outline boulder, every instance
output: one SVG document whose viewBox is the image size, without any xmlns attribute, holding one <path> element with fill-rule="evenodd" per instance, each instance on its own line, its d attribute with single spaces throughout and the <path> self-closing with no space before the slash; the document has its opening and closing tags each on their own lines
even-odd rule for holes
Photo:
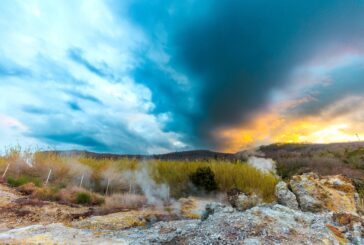
<svg viewBox="0 0 364 245">
<path fill-rule="evenodd" d="M 231 205 L 231 206 L 235 208 L 236 206 L 236 202 L 238 198 L 239 195 L 244 193 L 239 189 L 237 188 L 234 188 L 230 189 L 227 193 L 227 200 Z"/>
<path fill-rule="evenodd" d="M 255 193 L 249 194 L 243 194 L 245 193 L 238 195 L 237 200 L 236 198 L 235 206 L 238 211 L 244 211 L 251 208 L 256 206 L 261 203 L 261 198 L 256 195 Z"/>
<path fill-rule="evenodd" d="M 235 208 L 236 210 L 240 211 L 244 211 L 257 205 L 261 203 L 262 202 L 261 198 L 254 193 L 245 193 L 236 188 L 233 188 L 227 192 L 227 199 L 231 206 Z"/>
<path fill-rule="evenodd" d="M 329 211 L 345 213 L 357 213 L 357 205 L 358 195 L 355 188 L 350 179 L 341 175 L 327 176 L 321 177 L 313 173 L 308 173 L 301 175 L 293 176 L 290 182 L 290 184 L 292 191 L 296 197 L 299 204 L 300 210 L 305 211 L 316 212 Z"/>
<path fill-rule="evenodd" d="M 275 194 L 277 198 L 277 202 L 282 205 L 286 206 L 293 209 L 298 209 L 298 203 L 295 195 L 290 191 L 285 182 L 281 181 L 276 185 L 275 190 Z"/>
</svg>

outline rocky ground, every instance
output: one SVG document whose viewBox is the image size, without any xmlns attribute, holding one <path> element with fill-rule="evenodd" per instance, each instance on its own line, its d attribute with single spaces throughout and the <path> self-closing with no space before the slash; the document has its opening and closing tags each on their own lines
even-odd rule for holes
<svg viewBox="0 0 364 245">
<path fill-rule="evenodd" d="M 269 204 L 255 203 L 253 208 L 250 197 L 242 193 L 235 193 L 236 198 L 232 197 L 234 208 L 227 204 L 215 203 L 208 204 L 202 219 L 186 219 L 188 215 L 169 214 L 165 211 L 148 209 L 98 216 L 88 217 L 80 220 L 62 219 L 48 213 L 52 206 L 62 209 L 60 204 L 45 204 L 40 208 L 45 216 L 50 216 L 49 220 L 41 219 L 31 222 L 25 218 L 18 223 L 10 222 L 10 218 L 6 219 L 2 211 L 1 217 L 2 232 L 0 232 L 0 243 L 16 244 L 20 243 L 31 244 L 47 243 L 58 244 L 205 244 L 364 244 L 364 221 L 361 216 L 362 212 L 358 200 L 358 196 L 350 180 L 342 176 L 335 176 L 321 177 L 314 174 L 305 174 L 293 177 L 289 183 L 280 182 L 276 188 L 277 204 Z M 1 186 L 0 193 L 0 207 L 9 207 L 22 197 L 11 189 Z M 69 213 L 75 213 L 83 211 L 68 207 L 60 212 Z M 183 200 L 190 205 L 188 210 L 192 210 L 195 206 L 192 201 Z M 35 207 L 29 211 L 36 213 L 38 208 Z"/>
<path fill-rule="evenodd" d="M 36 224 L 50 224 L 59 222 L 66 223 L 71 222 L 74 218 L 79 216 L 88 211 L 88 207 L 72 207 L 67 205 L 63 205 L 53 202 L 48 202 L 30 198 L 30 197 L 21 195 L 19 192 L 4 185 L 0 185 L 0 229 L 4 230 Z"/>
</svg>

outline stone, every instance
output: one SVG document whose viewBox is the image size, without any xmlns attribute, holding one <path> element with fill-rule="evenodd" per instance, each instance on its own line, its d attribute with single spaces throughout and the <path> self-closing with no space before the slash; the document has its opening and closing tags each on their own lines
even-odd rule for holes
<svg viewBox="0 0 364 245">
<path fill-rule="evenodd" d="M 226 192 L 227 196 L 227 200 L 234 209 L 236 207 L 236 203 L 237 199 L 240 194 L 244 194 L 243 193 L 240 189 L 236 188 L 233 188 Z"/>
<path fill-rule="evenodd" d="M 275 190 L 275 194 L 277 198 L 277 202 L 282 205 L 286 206 L 293 209 L 298 209 L 298 203 L 295 195 L 290 191 L 285 182 L 281 181 L 276 185 Z"/>
<path fill-rule="evenodd" d="M 223 212 L 225 210 L 226 206 L 220 203 L 214 202 L 210 203 L 209 203 L 205 206 L 205 210 L 202 214 L 201 217 L 201 221 L 205 221 L 209 216 L 214 214 L 216 212 Z"/>
</svg>

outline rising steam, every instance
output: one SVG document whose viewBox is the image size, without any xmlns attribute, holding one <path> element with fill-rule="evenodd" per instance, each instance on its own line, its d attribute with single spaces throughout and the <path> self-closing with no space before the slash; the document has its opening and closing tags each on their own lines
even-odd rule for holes
<svg viewBox="0 0 364 245">
<path fill-rule="evenodd" d="M 270 172 L 276 174 L 276 164 L 274 160 L 267 158 L 263 158 L 252 156 L 248 158 L 248 164 L 263 172 Z"/>
<path fill-rule="evenodd" d="M 165 183 L 157 184 L 151 177 L 147 167 L 144 166 L 134 171 L 128 171 L 123 173 L 123 177 L 129 181 L 129 192 L 135 193 L 136 190 L 139 190 L 147 199 L 147 203 L 159 206 L 166 202 L 170 200 L 170 190 L 169 185 Z"/>
</svg>

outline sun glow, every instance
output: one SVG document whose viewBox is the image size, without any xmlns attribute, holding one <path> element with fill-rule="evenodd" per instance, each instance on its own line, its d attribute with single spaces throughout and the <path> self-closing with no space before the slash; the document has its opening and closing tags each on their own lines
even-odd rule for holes
<svg viewBox="0 0 364 245">
<path fill-rule="evenodd" d="M 322 143 L 345 142 L 358 140 L 357 132 L 352 130 L 353 126 L 350 122 L 336 121 L 323 121 L 325 120 L 310 117 L 298 119 L 287 119 L 274 114 L 270 114 L 266 115 L 259 115 L 247 125 L 240 127 L 227 129 L 223 129 L 217 132 L 217 137 L 224 140 L 227 144 L 222 146 L 221 149 L 228 152 L 235 152 L 250 147 L 271 143 Z"/>
</svg>

